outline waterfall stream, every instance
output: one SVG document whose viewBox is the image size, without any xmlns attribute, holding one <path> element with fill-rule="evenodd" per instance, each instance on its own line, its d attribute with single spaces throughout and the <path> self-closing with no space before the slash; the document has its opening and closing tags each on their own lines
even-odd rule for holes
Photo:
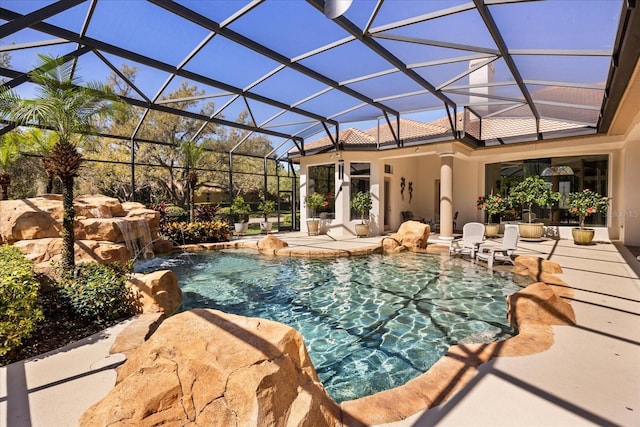
<svg viewBox="0 0 640 427">
<path fill-rule="evenodd" d="M 132 260 L 141 259 L 153 258 L 154 254 L 152 247 L 152 242 L 149 224 L 145 219 L 131 219 L 129 220 L 122 220 L 116 222 L 122 233 L 126 246 L 130 253 Z"/>
</svg>

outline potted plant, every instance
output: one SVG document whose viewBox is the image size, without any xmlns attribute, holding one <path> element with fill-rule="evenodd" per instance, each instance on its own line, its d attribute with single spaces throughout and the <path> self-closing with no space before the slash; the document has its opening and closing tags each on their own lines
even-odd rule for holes
<svg viewBox="0 0 640 427">
<path fill-rule="evenodd" d="M 270 214 L 275 211 L 275 202 L 271 200 L 265 200 L 259 204 L 258 209 L 263 212 L 264 217 L 264 221 L 260 223 L 261 231 L 265 232 L 269 232 L 272 227 L 272 223 L 268 219 Z"/>
<path fill-rule="evenodd" d="M 365 222 L 365 214 L 369 215 L 368 214 L 372 207 L 372 201 L 370 192 L 360 191 L 354 195 L 351 200 L 351 207 L 355 210 L 360 213 L 361 223 L 356 225 L 356 235 L 359 237 L 366 237 L 369 233 L 369 226 Z"/>
<path fill-rule="evenodd" d="M 479 210 L 486 210 L 488 217 L 488 224 L 485 224 L 485 237 L 493 237 L 497 236 L 499 229 L 499 224 L 492 224 L 492 218 L 494 215 L 501 214 L 506 208 L 507 204 L 507 200 L 499 194 L 495 195 L 492 192 L 490 195 L 478 196 L 478 200 L 476 202 L 476 208 Z"/>
<path fill-rule="evenodd" d="M 316 217 L 316 210 L 324 205 L 324 196 L 316 192 L 306 195 L 305 200 L 305 206 L 309 209 L 310 215 L 307 220 L 307 227 L 309 235 L 317 235 L 319 232 L 319 218 Z"/>
<path fill-rule="evenodd" d="M 570 193 L 568 196 L 568 203 L 569 213 L 579 217 L 579 228 L 573 228 L 572 233 L 575 244 L 583 245 L 590 244 L 594 237 L 595 230 L 591 228 L 586 228 L 584 224 L 586 217 L 597 212 L 606 212 L 608 209 L 610 198 L 594 192 L 589 189 L 582 190 L 584 191 Z"/>
<path fill-rule="evenodd" d="M 247 232 L 248 226 L 248 215 L 250 211 L 250 207 L 248 203 L 244 199 L 242 196 L 236 196 L 233 201 L 230 210 L 231 216 L 234 223 L 235 231 L 239 234 L 243 234 Z"/>
<path fill-rule="evenodd" d="M 512 201 L 528 208 L 527 222 L 522 222 L 518 224 L 520 236 L 524 239 L 537 240 L 541 239 L 544 230 L 542 222 L 533 222 L 532 212 L 532 208 L 534 204 L 540 207 L 545 207 L 555 202 L 559 201 L 561 197 L 560 193 L 552 191 L 545 180 L 538 176 L 529 176 L 511 189 L 510 196 Z"/>
</svg>

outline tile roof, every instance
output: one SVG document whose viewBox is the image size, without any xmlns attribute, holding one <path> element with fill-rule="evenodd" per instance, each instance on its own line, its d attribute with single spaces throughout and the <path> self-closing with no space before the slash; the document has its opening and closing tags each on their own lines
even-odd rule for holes
<svg viewBox="0 0 640 427">
<path fill-rule="evenodd" d="M 553 86 L 533 91 L 532 97 L 541 116 L 539 132 L 543 133 L 582 128 L 586 125 L 596 125 L 599 115 L 599 110 L 604 94 L 604 89 Z M 464 129 L 466 133 L 479 140 L 488 141 L 536 134 L 536 123 L 528 104 L 480 120 L 468 112 L 461 112 L 457 114 L 458 129 Z M 445 117 L 426 123 L 408 119 L 400 119 L 400 137 L 405 142 L 427 140 L 434 137 L 452 135 L 448 117 Z M 396 144 L 389 125 L 382 124 L 365 131 L 351 128 L 340 132 L 339 139 L 342 144 L 349 147 Z M 332 146 L 331 139 L 327 136 L 304 144 L 306 150 L 314 150 Z M 560 119 L 548 119 L 547 117 L 566 117 L 567 121 Z M 396 121 L 391 121 L 391 125 L 395 131 Z M 291 152 L 297 152 L 296 148 Z"/>
</svg>

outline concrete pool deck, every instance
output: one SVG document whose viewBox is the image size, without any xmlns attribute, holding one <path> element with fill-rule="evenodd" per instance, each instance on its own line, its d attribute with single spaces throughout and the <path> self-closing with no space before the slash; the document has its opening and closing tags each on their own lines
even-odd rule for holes
<svg viewBox="0 0 640 427">
<path fill-rule="evenodd" d="M 573 288 L 574 295 L 571 301 L 577 320 L 577 326 L 553 326 L 555 342 L 549 350 L 529 356 L 496 358 L 480 367 L 477 375 L 451 398 L 439 406 L 385 426 L 471 425 L 512 426 L 537 425 L 621 425 L 625 426 L 640 425 L 640 264 L 622 244 L 604 243 L 581 247 L 568 240 L 548 240 L 538 243 L 523 242 L 519 243 L 519 254 L 539 256 L 559 263 L 564 271 L 559 276 Z M 109 355 L 109 348 L 126 322 L 102 333 L 48 354 L 0 368 L 0 426 L 75 426 L 79 417 L 87 408 L 100 399 L 114 386 L 115 368 L 125 357 L 120 354 Z M 292 247 L 311 250 L 327 250 L 356 251 L 360 248 L 379 244 L 381 237 L 363 238 L 340 238 L 323 235 L 310 237 L 303 233 L 277 234 Z M 430 242 L 439 243 L 436 236 Z"/>
</svg>

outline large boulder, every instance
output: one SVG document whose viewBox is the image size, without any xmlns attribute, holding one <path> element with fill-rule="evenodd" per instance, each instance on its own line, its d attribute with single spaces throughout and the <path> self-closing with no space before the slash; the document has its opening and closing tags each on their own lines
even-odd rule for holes
<svg viewBox="0 0 640 427">
<path fill-rule="evenodd" d="M 28 199 L 0 201 L 0 242 L 11 244 L 18 240 L 35 239 L 54 237 L 59 237 L 60 233 L 63 214 L 63 209 L 61 201 L 42 197 Z"/>
<path fill-rule="evenodd" d="M 430 232 L 430 225 L 411 220 L 402 223 L 398 231 L 383 239 L 382 243 L 384 252 L 398 252 L 404 250 L 409 250 L 413 251 L 426 249 Z"/>
<path fill-rule="evenodd" d="M 292 328 L 269 320 L 242 317 L 206 309 L 195 309 L 169 318 L 163 322 L 152 336 L 130 355 L 129 359 L 119 368 L 117 383 L 107 396 L 93 406 L 80 418 L 79 426 L 125 425 L 148 426 L 155 425 L 250 426 L 341 426 L 340 410 L 337 404 L 330 399 L 319 380 L 309 358 L 300 334 Z"/>
<path fill-rule="evenodd" d="M 549 325 L 575 325 L 576 321 L 575 314 L 571 305 L 562 299 L 551 287 L 541 281 L 528 286 L 524 289 L 513 294 L 508 297 L 508 311 L 510 320 L 513 325 L 520 328 L 526 325 L 536 324 Z"/>
<path fill-rule="evenodd" d="M 182 293 L 178 285 L 177 279 L 174 273 L 170 270 L 161 270 L 146 274 L 134 274 L 127 280 L 127 285 L 132 292 L 134 300 L 134 305 L 137 313 L 173 313 L 182 305 Z"/>
<path fill-rule="evenodd" d="M 129 252 L 125 245 L 106 241 L 80 240 L 75 240 L 75 258 L 76 262 L 96 262 L 100 263 L 127 262 L 130 257 Z M 62 238 L 42 238 L 44 239 L 23 240 L 13 243 L 35 264 L 53 261 L 59 261 L 62 248 Z"/>
<path fill-rule="evenodd" d="M 138 208 L 140 207 L 129 210 L 126 214 L 126 219 L 130 221 L 143 220 L 147 223 L 149 227 L 149 231 L 152 239 L 157 239 L 159 234 L 160 214 L 159 212 L 151 209 L 142 208 Z"/>
<path fill-rule="evenodd" d="M 91 218 L 106 218 L 124 216 L 125 212 L 122 205 L 118 199 L 98 194 L 78 195 L 74 200 L 74 208 L 76 215 Z"/>
<path fill-rule="evenodd" d="M 270 255 L 274 254 L 279 250 L 289 246 L 285 241 L 284 241 L 276 237 L 270 234 L 258 241 L 257 246 L 259 251 L 266 254 L 270 254 Z"/>
</svg>

